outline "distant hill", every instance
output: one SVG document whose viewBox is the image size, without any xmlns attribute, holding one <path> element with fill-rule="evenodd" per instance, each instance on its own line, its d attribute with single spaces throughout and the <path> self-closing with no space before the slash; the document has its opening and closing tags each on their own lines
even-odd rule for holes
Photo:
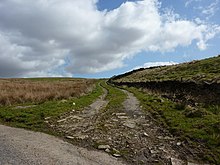
<svg viewBox="0 0 220 165">
<path fill-rule="evenodd" d="M 220 54 L 219 56 L 206 59 L 202 60 L 194 61 L 191 62 L 174 65 L 168 66 L 163 66 L 147 68 L 141 68 L 121 75 L 115 76 L 112 79 L 113 81 L 118 82 L 139 82 L 160 81 L 182 81 L 186 82 L 207 83 L 220 83 Z"/>
</svg>

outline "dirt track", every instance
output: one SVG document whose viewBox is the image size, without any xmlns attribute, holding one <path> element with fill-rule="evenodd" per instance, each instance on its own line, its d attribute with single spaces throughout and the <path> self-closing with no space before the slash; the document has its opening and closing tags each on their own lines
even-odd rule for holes
<svg viewBox="0 0 220 165">
<path fill-rule="evenodd" d="M 110 165 L 117 164 L 122 165 L 123 163 L 117 160 L 117 158 L 112 157 L 103 152 L 93 151 L 78 147 L 72 145 L 62 140 L 46 134 L 42 133 L 27 131 L 23 129 L 13 128 L 1 125 L 0 126 L 0 165 L 39 165 L 37 164 L 46 165 L 64 165 L 62 164 L 69 165 L 104 165 L 102 164 Z"/>
<path fill-rule="evenodd" d="M 195 156 L 193 151 L 182 142 L 177 140 L 166 130 L 158 125 L 148 112 L 143 112 L 136 97 L 131 93 L 124 90 L 123 91 L 127 96 L 127 98 L 123 104 L 124 108 L 103 110 L 108 103 L 109 102 L 105 99 L 108 94 L 106 89 L 104 89 L 104 94 L 88 107 L 81 111 L 73 111 L 63 114 L 58 118 L 47 121 L 48 124 L 56 131 L 61 133 L 74 144 L 85 148 L 78 147 L 75 146 L 53 137 L 45 134 L 32 132 L 19 129 L 0 126 L 0 132 L 4 132 L 0 134 L 0 147 L 0 165 L 8 163 L 11 164 L 67 164 L 88 165 L 92 164 L 113 165 L 118 165 L 123 164 L 120 160 L 124 159 L 128 162 L 125 164 L 163 164 L 180 165 L 190 163 L 199 158 Z M 102 150 L 102 152 L 93 151 L 85 149 L 86 148 L 96 148 Z"/>
<path fill-rule="evenodd" d="M 116 156 L 124 158 L 129 164 L 173 164 L 171 165 L 186 164 L 189 162 L 194 162 L 195 156 L 189 147 L 188 147 L 182 142 L 176 139 L 165 129 L 159 126 L 148 112 L 143 112 L 136 97 L 131 93 L 125 90 L 121 90 L 127 95 L 127 98 L 123 104 L 124 108 L 107 110 L 103 111 L 102 108 L 106 106 L 107 102 L 105 99 L 106 93 L 99 99 L 89 107 L 80 112 L 69 112 L 63 115 L 57 120 L 51 124 L 55 130 L 65 135 L 73 143 L 84 147 L 101 149 L 102 150 L 112 155 L 117 154 Z M 99 105 L 97 106 L 91 106 L 93 105 Z"/>
</svg>

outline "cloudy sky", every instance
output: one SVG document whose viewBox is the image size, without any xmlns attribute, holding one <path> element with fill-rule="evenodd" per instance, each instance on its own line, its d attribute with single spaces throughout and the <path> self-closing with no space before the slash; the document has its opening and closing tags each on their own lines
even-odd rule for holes
<svg viewBox="0 0 220 165">
<path fill-rule="evenodd" d="M 108 77 L 139 67 L 144 67 L 167 64 L 172 64 L 190 61 L 196 59 L 202 59 L 220 54 L 220 4 L 219 0 L 180 0 L 176 1 L 170 0 L 135 0 L 131 1 L 123 0 L 0 0 L 0 77 L 43 77 L 47 76 L 100 77 Z"/>
</svg>

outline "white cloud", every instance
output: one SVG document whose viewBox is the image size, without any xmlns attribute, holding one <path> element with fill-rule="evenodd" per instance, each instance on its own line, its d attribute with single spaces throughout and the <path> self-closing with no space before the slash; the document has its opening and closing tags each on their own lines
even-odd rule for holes
<svg viewBox="0 0 220 165">
<path fill-rule="evenodd" d="M 124 60 L 133 56 L 139 52 L 144 51 L 157 51 L 161 52 L 172 51 L 179 46 L 189 46 L 194 40 L 201 51 L 207 48 L 207 41 L 215 37 L 219 32 L 219 26 L 204 23 L 196 21 L 184 20 L 176 13 L 168 11 L 163 14 L 160 11 L 160 3 L 156 0 L 146 0 L 134 2 L 125 2 L 117 9 L 110 11 L 98 11 L 96 6 L 97 0 L 41 0 L 37 1 L 33 0 L 9 0 L 0 2 L 0 77 L 27 76 L 69 76 L 76 73 L 95 73 L 110 70 L 124 66 Z"/>
<path fill-rule="evenodd" d="M 202 14 L 204 14 L 208 17 L 205 18 L 208 19 L 215 15 L 215 14 L 219 9 L 219 0 L 216 0 L 208 6 L 207 7 L 203 7 L 202 10 Z"/>
<path fill-rule="evenodd" d="M 190 5 L 194 2 L 199 2 L 203 0 L 187 0 L 185 3 L 185 7 L 188 7 Z"/>
<path fill-rule="evenodd" d="M 165 66 L 174 65 L 178 64 L 178 63 L 171 61 L 169 62 L 149 62 L 145 63 L 141 66 L 137 66 L 134 68 L 132 69 L 135 70 L 133 69 L 146 68 L 158 66 Z"/>
<path fill-rule="evenodd" d="M 194 9 L 199 11 L 201 16 L 205 17 L 206 20 L 208 20 L 215 15 L 216 15 L 217 11 L 218 13 L 219 7 L 219 0 L 213 0 L 209 1 L 205 3 L 205 2 L 204 0 L 202 4 L 200 3 L 198 3 L 194 4 L 193 10 Z M 199 2 L 203 0 L 190 0 L 186 2 L 185 5 L 187 7 L 193 2 Z"/>
</svg>

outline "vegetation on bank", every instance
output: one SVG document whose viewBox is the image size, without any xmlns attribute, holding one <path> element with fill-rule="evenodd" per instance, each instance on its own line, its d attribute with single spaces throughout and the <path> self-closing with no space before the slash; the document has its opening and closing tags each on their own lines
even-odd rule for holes
<svg viewBox="0 0 220 165">
<path fill-rule="evenodd" d="M 0 123 L 1 123 L 12 126 L 18 127 L 25 128 L 37 131 L 41 131 L 45 132 L 52 133 L 45 122 L 45 118 L 48 118 L 57 117 L 63 113 L 68 111 L 75 110 L 81 110 L 85 107 L 89 105 L 97 99 L 103 92 L 102 88 L 99 86 L 100 81 L 95 81 L 97 82 L 93 82 L 93 90 L 90 89 L 91 92 L 88 93 L 81 96 L 79 95 L 76 97 L 71 97 L 67 99 L 53 99 L 49 101 L 45 101 L 40 103 L 38 102 L 34 102 L 21 104 L 17 104 L 9 106 L 10 105 L 4 106 L 0 106 Z M 46 82 L 39 80 L 37 80 L 38 83 L 43 85 Z M 85 88 L 84 84 L 83 86 L 82 84 L 81 88 Z M 63 79 L 59 82 L 62 84 Z M 54 89 L 52 84 L 51 83 L 52 89 Z M 85 90 L 86 89 L 82 89 L 81 91 Z M 74 83 L 71 84 L 74 85 Z"/>
<path fill-rule="evenodd" d="M 142 91 L 132 87 L 126 89 L 134 93 L 136 97 L 140 100 L 142 107 L 143 111 L 147 111 L 151 113 L 154 118 L 162 125 L 170 130 L 170 132 L 180 138 L 181 140 L 189 142 L 193 144 L 195 148 L 201 149 L 197 146 L 204 146 L 206 147 L 201 147 L 202 156 L 204 160 L 211 161 L 209 162 L 220 164 L 220 156 L 219 158 L 220 152 L 220 106 L 198 107 L 197 108 L 188 106 L 180 103 L 176 103 L 170 100 L 161 97 L 155 94 L 143 92 Z"/>
<path fill-rule="evenodd" d="M 136 82 L 157 81 L 171 81 L 169 80 L 178 81 L 191 81 L 199 83 L 204 83 L 202 82 L 211 83 L 220 83 L 220 54 L 219 56 L 206 59 L 197 61 L 193 61 L 188 63 L 179 64 L 170 66 L 164 66 L 148 68 L 145 69 L 143 68 L 136 70 L 117 76 L 111 79 L 117 82 Z"/>
</svg>

